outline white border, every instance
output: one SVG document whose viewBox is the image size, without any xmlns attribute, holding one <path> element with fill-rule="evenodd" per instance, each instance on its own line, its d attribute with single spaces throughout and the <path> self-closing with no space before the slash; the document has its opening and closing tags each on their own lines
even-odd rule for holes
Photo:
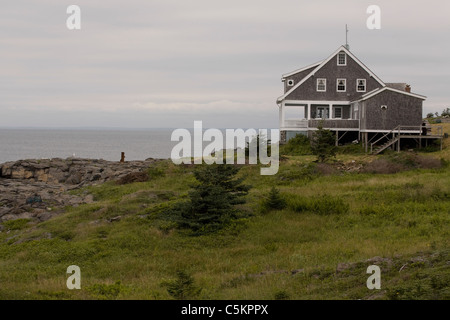
<svg viewBox="0 0 450 320">
<path fill-rule="evenodd" d="M 325 78 L 317 78 L 316 81 L 316 91 L 319 92 L 326 92 L 327 88 L 327 79 Z M 324 80 L 325 88 L 324 90 L 319 90 L 319 80 Z"/>
<path fill-rule="evenodd" d="M 347 66 L 347 54 L 345 52 L 341 51 L 337 54 L 337 66 Z M 339 61 L 339 55 L 341 54 L 343 53 L 345 57 L 345 61 L 344 64 L 340 64 Z"/>
<path fill-rule="evenodd" d="M 367 90 L 367 80 L 362 78 L 358 79 L 356 81 L 356 91 L 359 92 L 366 92 Z M 359 87 L 358 82 L 361 80 L 365 81 L 364 82 L 364 88 L 366 89 L 362 90 L 358 90 L 358 85 Z"/>
<path fill-rule="evenodd" d="M 348 92 L 346 91 L 347 87 L 347 82 L 346 80 L 348 79 L 344 78 L 337 78 L 336 85 L 336 92 Z M 342 81 L 340 80 L 344 80 L 345 84 L 345 89 L 343 90 L 339 90 L 339 81 Z"/>
</svg>

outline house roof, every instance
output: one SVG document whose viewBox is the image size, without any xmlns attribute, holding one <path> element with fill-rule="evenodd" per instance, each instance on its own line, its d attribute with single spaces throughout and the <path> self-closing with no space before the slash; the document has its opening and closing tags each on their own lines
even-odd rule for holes
<svg viewBox="0 0 450 320">
<path fill-rule="evenodd" d="M 278 104 L 301 85 L 308 79 L 312 76 L 341 51 L 343 51 L 362 67 L 371 76 L 384 87 L 387 85 L 380 79 L 357 58 L 344 46 L 340 46 L 337 50 L 326 59 L 319 63 L 317 65 L 314 70 L 313 70 L 294 86 L 288 91 L 283 95 L 276 99 Z M 306 67 L 287 74 L 283 75 L 283 80 L 285 76 L 287 76 L 305 70 L 314 66 L 313 64 L 308 67 Z"/>
<path fill-rule="evenodd" d="M 288 77 L 300 72 L 304 71 L 311 68 L 316 67 L 322 63 L 323 61 L 323 60 L 314 64 L 304 67 L 300 69 L 295 70 L 289 73 L 283 74 L 282 76 L 282 80 L 283 80 Z"/>
<path fill-rule="evenodd" d="M 386 86 L 399 90 L 403 90 L 404 92 L 406 85 L 407 87 L 407 83 L 386 83 L 385 82 Z"/>
<path fill-rule="evenodd" d="M 398 93 L 417 98 L 424 100 L 426 99 L 426 96 L 416 94 L 404 91 L 405 90 L 400 90 L 387 86 L 386 87 L 378 88 L 371 91 L 363 95 L 358 99 L 351 102 L 362 101 L 366 100 L 385 91 L 390 91 Z"/>
</svg>

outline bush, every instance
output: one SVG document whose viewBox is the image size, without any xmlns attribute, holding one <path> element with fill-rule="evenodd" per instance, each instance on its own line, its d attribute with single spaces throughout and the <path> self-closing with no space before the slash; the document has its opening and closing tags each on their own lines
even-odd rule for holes
<svg viewBox="0 0 450 320">
<path fill-rule="evenodd" d="M 272 210 L 280 210 L 284 209 L 287 205 L 286 201 L 280 194 L 279 190 L 273 186 L 270 191 L 267 197 L 264 198 L 261 204 L 261 210 L 262 212 L 266 212 Z"/>
<path fill-rule="evenodd" d="M 308 155 L 312 154 L 311 146 L 311 142 L 309 138 L 305 135 L 301 134 L 297 134 L 296 136 L 288 140 L 288 142 L 284 145 L 280 147 L 280 154 L 285 155 L 289 155 L 293 156 L 300 155 Z"/>
<path fill-rule="evenodd" d="M 290 299 L 290 295 L 285 291 L 283 290 L 281 291 L 277 291 L 274 295 L 274 299 L 277 300 L 288 300 Z"/>
<path fill-rule="evenodd" d="M 167 291 L 171 297 L 178 300 L 193 299 L 197 297 L 201 290 L 201 288 L 199 288 L 194 284 L 194 280 L 192 276 L 185 271 L 179 270 L 177 273 L 177 278 L 173 280 L 167 281 L 162 283 L 162 286 L 167 287 Z"/>
<path fill-rule="evenodd" d="M 338 147 L 337 149 L 337 153 L 342 154 L 365 154 L 365 152 L 363 148 L 362 147 L 361 143 L 356 144 L 350 143 L 352 144 L 348 144 Z"/>
</svg>

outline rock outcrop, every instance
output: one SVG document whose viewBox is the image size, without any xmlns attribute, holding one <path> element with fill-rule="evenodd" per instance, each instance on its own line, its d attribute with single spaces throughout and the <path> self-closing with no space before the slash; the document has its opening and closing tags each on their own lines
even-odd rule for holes
<svg viewBox="0 0 450 320">
<path fill-rule="evenodd" d="M 66 206 L 76 206 L 83 203 L 89 203 L 93 201 L 92 195 L 85 193 L 69 193 L 68 191 L 90 185 L 100 184 L 112 180 L 118 181 L 131 174 L 144 173 L 149 166 L 158 161 L 157 159 L 149 159 L 142 161 L 117 162 L 98 159 L 69 158 L 65 159 L 55 158 L 57 159 L 22 160 L 0 164 L 0 222 L 13 219 L 26 218 L 36 219 L 43 221 L 60 212 Z"/>
</svg>

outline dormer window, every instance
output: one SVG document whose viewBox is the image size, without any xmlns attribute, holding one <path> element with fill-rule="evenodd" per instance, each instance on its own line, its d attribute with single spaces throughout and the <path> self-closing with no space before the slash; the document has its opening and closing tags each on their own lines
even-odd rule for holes
<svg viewBox="0 0 450 320">
<path fill-rule="evenodd" d="M 346 92 L 346 79 L 337 79 L 337 92 Z"/>
<path fill-rule="evenodd" d="M 337 56 L 337 65 L 340 66 L 346 66 L 346 58 L 347 56 L 345 52 L 340 52 Z"/>
<path fill-rule="evenodd" d="M 318 78 L 317 81 L 317 89 L 316 87 L 317 92 L 326 92 L 326 79 L 322 78 Z"/>
<path fill-rule="evenodd" d="M 357 79 L 357 92 L 366 92 L 366 79 Z"/>
<path fill-rule="evenodd" d="M 287 79 L 287 86 L 292 87 L 294 84 L 294 80 L 293 79 L 289 79 L 288 81 Z"/>
</svg>

